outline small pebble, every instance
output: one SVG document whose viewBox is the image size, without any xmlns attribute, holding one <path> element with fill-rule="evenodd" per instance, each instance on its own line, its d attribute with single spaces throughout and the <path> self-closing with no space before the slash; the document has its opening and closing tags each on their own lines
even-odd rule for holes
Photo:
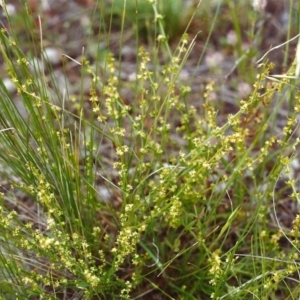
<svg viewBox="0 0 300 300">
<path fill-rule="evenodd" d="M 8 78 L 4 78 L 3 81 L 2 81 L 5 87 L 9 93 L 15 93 L 17 89 L 16 90 L 16 86 L 11 79 L 7 77 Z"/>
<path fill-rule="evenodd" d="M 43 54 L 46 60 L 52 64 L 55 65 L 59 64 L 61 61 L 62 56 L 61 52 L 57 49 L 53 47 L 48 47 L 44 49 Z"/>
<path fill-rule="evenodd" d="M 11 16 L 15 15 L 17 11 L 16 12 L 16 7 L 14 5 L 10 4 L 6 4 L 5 6 L 6 6 L 7 15 L 10 16 Z"/>
<path fill-rule="evenodd" d="M 98 189 L 98 193 L 103 201 L 105 201 L 105 202 L 110 200 L 111 198 L 111 191 L 110 191 L 105 187 L 99 187 Z"/>
</svg>

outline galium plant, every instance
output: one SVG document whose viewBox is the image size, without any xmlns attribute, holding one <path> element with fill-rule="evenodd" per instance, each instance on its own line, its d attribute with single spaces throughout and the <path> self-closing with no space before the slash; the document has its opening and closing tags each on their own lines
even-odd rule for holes
<svg viewBox="0 0 300 300">
<path fill-rule="evenodd" d="M 74 96 L 58 89 L 54 78 L 38 68 L 32 70 L 30 61 L 12 29 L 0 31 L 1 50 L 9 76 L 16 86 L 18 95 L 12 95 L 0 81 L 0 122 L 2 129 L 0 137 L 0 152 L 2 180 L 0 231 L 1 238 L 0 267 L 1 296 L 5 298 L 32 299 L 40 298 L 51 299 L 134 299 L 157 296 L 168 299 L 240 299 L 252 296 L 261 299 L 276 299 L 277 295 L 295 297 L 299 296 L 297 274 L 299 270 L 298 257 L 299 216 L 295 217 L 290 228 L 282 225 L 277 209 L 282 199 L 289 198 L 293 203 L 298 201 L 299 195 L 291 168 L 299 140 L 293 137 L 300 108 L 300 94 L 296 91 L 295 64 L 281 77 L 271 76 L 272 63 L 262 62 L 249 99 L 240 99 L 237 112 L 227 115 L 225 121 L 218 117 L 218 103 L 212 100 L 212 93 L 217 90 L 214 81 L 207 82 L 198 102 L 189 101 L 194 86 L 185 84 L 179 76 L 196 42 L 185 33 L 176 48 L 171 50 L 165 39 L 158 35 L 153 52 L 138 46 L 135 78 L 132 83 L 123 82 L 120 73 L 121 63 L 110 53 L 102 60 L 91 61 L 84 55 L 76 62 L 81 68 L 82 79 L 89 79 L 88 98 L 83 91 Z M 286 116 L 285 124 L 279 131 L 275 121 L 285 103 L 288 94 L 291 109 Z M 157 54 L 166 50 L 170 58 L 164 65 L 151 67 L 151 60 L 158 63 Z M 125 101 L 121 95 L 121 88 L 127 84 L 134 93 L 132 99 Z M 33 48 L 37 53 L 43 50 L 43 39 L 39 47 L 34 43 Z M 158 3 L 151 1 L 152 6 L 159 11 Z M 23 104 L 23 111 L 16 104 L 16 99 Z M 100 63 L 104 77 L 99 78 Z M 31 28 L 24 28 L 30 37 Z M 156 26 L 163 26 L 160 19 Z"/>
</svg>

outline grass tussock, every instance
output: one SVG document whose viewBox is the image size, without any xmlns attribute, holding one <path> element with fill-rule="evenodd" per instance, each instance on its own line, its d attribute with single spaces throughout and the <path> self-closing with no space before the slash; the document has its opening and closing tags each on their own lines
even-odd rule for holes
<svg viewBox="0 0 300 300">
<path fill-rule="evenodd" d="M 247 1 L 237 7 L 229 1 L 214 5 L 191 2 L 185 15 L 180 14 L 185 1 L 147 1 L 132 1 L 97 1 L 92 8 L 90 29 L 85 32 L 87 49 L 79 49 L 76 59 L 65 53 L 59 66 L 53 68 L 49 54 L 45 49 L 55 34 L 43 28 L 43 18 L 36 19 L 29 6 L 22 7 L 22 13 L 8 17 L 8 24 L 0 30 L 0 48 L 7 75 L 16 88 L 16 93 L 10 91 L 4 81 L 0 81 L 0 160 L 1 182 L 0 223 L 0 294 L 3 299 L 296 299 L 299 295 L 299 220 L 298 209 L 299 195 L 297 179 L 298 119 L 300 104 L 297 73 L 299 61 L 286 59 L 290 66 L 280 76 L 274 72 L 281 67 L 264 59 L 259 64 L 255 63 L 261 55 L 255 47 L 263 46 L 263 31 L 256 31 L 256 24 L 264 19 L 263 9 L 256 13 Z M 134 50 L 134 70 L 126 80 L 123 73 L 126 60 L 122 51 L 129 41 Z M 214 28 L 229 19 L 234 21 L 228 25 L 232 37 L 215 44 Z M 239 6 L 250 10 L 248 20 L 239 20 Z M 70 70 L 76 71 L 76 90 L 69 85 Z M 241 91 L 229 100 L 223 92 L 225 88 Z M 210 27 L 204 26 L 203 12 L 212 16 Z M 221 56 L 227 54 L 233 62 L 229 69 Z M 199 24 L 207 34 L 206 39 L 198 31 L 198 37 L 194 30 Z M 204 78 L 198 72 L 204 64 L 209 69 Z M 286 35 L 293 33 L 292 20 Z M 215 55 L 223 47 L 227 52 Z M 62 80 L 55 68 L 65 75 Z M 245 27 L 252 26 L 244 37 Z M 181 27 L 171 26 L 169 19 Z M 198 42 L 203 46 L 199 54 Z"/>
</svg>

